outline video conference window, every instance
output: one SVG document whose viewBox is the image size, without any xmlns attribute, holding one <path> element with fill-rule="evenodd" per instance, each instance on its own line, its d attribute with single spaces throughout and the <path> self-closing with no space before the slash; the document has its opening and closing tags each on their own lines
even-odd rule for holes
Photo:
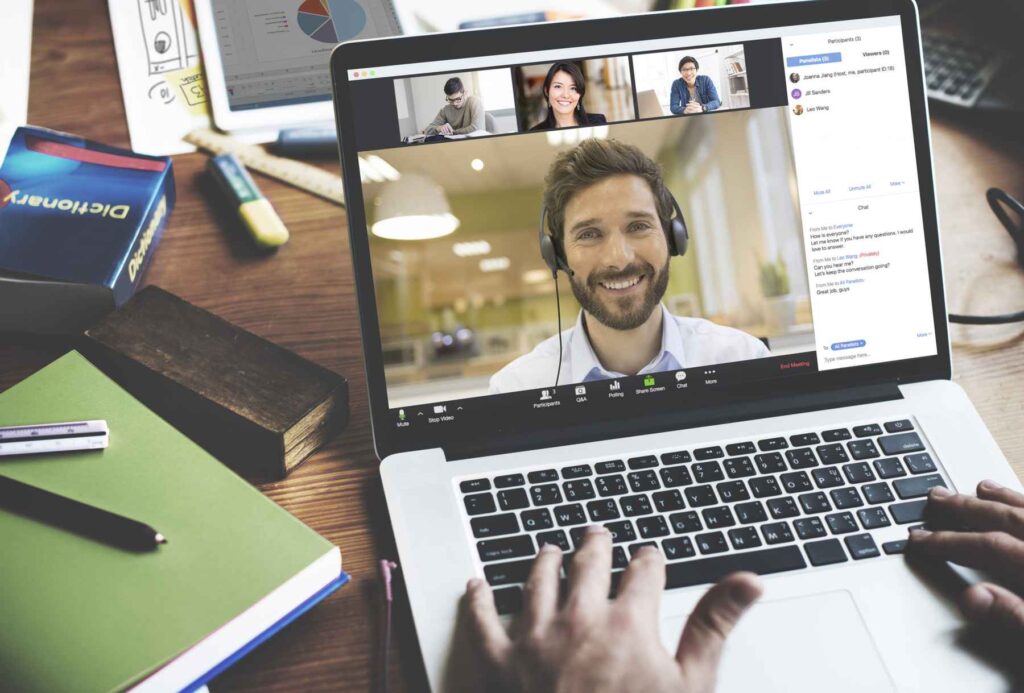
<svg viewBox="0 0 1024 693">
<path fill-rule="evenodd" d="M 749 107 L 750 103 L 744 50 L 742 44 L 734 45 L 682 49 L 633 56 L 634 75 L 640 119 L 675 115 L 685 115 Z"/>
<path fill-rule="evenodd" d="M 565 127 L 584 127 L 635 119 L 628 57 L 619 57 L 562 61 L 513 67 L 513 74 L 520 131 L 550 130 Z"/>
<path fill-rule="evenodd" d="M 458 72 L 394 80 L 400 140 L 412 143 L 517 132 L 516 111 L 511 72 L 507 68 L 479 71 Z"/>
<path fill-rule="evenodd" d="M 732 112 L 718 117 L 625 123 L 567 131 L 558 139 L 543 133 L 450 143 L 441 158 L 433 148 L 403 147 L 361 153 L 365 157 L 379 156 L 398 172 L 398 180 L 363 184 L 390 408 L 546 387 L 562 384 L 812 351 L 814 343 L 793 160 L 785 107 Z M 560 235 L 559 256 L 573 274 L 559 272 L 563 354 L 559 361 L 556 285 L 537 239 L 544 194 L 554 201 L 544 232 Z M 656 198 L 658 178 L 684 215 L 689 240 L 681 245 L 669 197 Z M 580 181 L 564 174 L 569 169 L 587 172 Z"/>
</svg>

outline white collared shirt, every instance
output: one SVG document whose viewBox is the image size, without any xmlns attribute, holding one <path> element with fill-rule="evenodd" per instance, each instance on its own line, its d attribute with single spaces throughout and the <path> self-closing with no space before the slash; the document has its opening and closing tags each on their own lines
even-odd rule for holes
<svg viewBox="0 0 1024 693">
<path fill-rule="evenodd" d="M 673 316 L 662 303 L 662 339 L 660 351 L 638 374 L 659 372 L 760 358 L 770 356 L 770 352 L 762 341 L 737 329 L 718 325 L 705 319 Z M 490 390 L 492 394 L 549 387 L 555 384 L 556 373 L 559 367 L 559 336 L 554 336 L 537 345 L 531 352 L 519 357 L 498 371 L 490 380 Z M 575 325 L 561 333 L 563 349 L 561 369 L 557 384 L 578 383 L 622 377 L 626 375 L 605 369 L 594 352 L 583 325 L 583 313 L 581 310 Z"/>
</svg>

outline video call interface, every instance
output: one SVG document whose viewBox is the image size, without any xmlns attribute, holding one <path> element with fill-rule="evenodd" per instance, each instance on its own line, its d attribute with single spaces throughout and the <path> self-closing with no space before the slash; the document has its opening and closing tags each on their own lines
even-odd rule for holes
<svg viewBox="0 0 1024 693">
<path fill-rule="evenodd" d="M 703 395 L 720 387 L 937 354 L 901 27 L 893 17 L 730 34 L 571 49 L 562 57 L 546 53 L 469 59 L 463 69 L 431 64 L 350 70 L 356 139 L 390 414 L 397 428 L 441 426 L 480 411 L 543 412 L 617 407 L 639 412 L 648 401 L 698 407 Z"/>
</svg>

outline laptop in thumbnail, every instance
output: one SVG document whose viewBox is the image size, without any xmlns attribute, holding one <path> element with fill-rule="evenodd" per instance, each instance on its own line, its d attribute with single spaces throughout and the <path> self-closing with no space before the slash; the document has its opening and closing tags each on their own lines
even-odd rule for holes
<svg viewBox="0 0 1024 693">
<path fill-rule="evenodd" d="M 446 690 L 460 666 L 452 641 L 458 600 L 472 575 L 488 579 L 501 612 L 514 620 L 532 558 L 545 542 L 572 553 L 589 523 L 606 524 L 614 538 L 613 581 L 639 546 L 652 543 L 665 553 L 667 574 L 660 625 L 663 641 L 673 649 L 687 615 L 708 584 L 737 569 L 764 575 L 765 594 L 730 639 L 719 680 L 723 691 L 867 690 L 993 690 L 1006 686 L 1002 675 L 956 645 L 959 616 L 908 569 L 902 555 L 908 528 L 921 522 L 928 488 L 938 485 L 969 491 L 984 477 L 1020 486 L 969 400 L 952 379 L 917 11 L 910 0 L 830 0 L 647 15 L 346 43 L 332 54 L 332 76 L 375 447 L 428 679 L 433 690 Z"/>
</svg>

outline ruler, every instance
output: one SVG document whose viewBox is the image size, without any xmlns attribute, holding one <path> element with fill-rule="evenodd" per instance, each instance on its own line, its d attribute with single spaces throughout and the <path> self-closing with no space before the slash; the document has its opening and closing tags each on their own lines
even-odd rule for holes
<svg viewBox="0 0 1024 693">
<path fill-rule="evenodd" d="M 290 159 L 269 154 L 260 146 L 241 142 L 233 137 L 204 128 L 192 130 L 183 140 L 201 149 L 214 154 L 231 153 L 240 159 L 247 167 L 343 206 L 345 203 L 342 179 L 339 175 L 329 173 L 312 165 Z"/>
<path fill-rule="evenodd" d="M 107 448 L 109 443 L 109 431 L 106 421 L 102 420 L 31 425 L 8 427 L 0 427 L 0 456 L 35 454 Z"/>
</svg>

